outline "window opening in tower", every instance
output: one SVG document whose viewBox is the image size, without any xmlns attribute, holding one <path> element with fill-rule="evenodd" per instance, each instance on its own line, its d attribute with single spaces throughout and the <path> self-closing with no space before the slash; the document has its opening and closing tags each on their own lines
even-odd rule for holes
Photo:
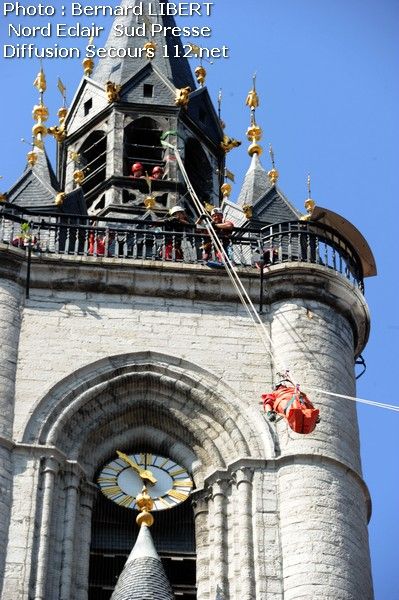
<svg viewBox="0 0 399 600">
<path fill-rule="evenodd" d="M 84 193 L 87 206 L 88 209 L 96 199 L 95 191 L 98 186 L 106 180 L 106 136 L 104 132 L 100 131 L 93 131 L 88 137 L 82 145 L 78 152 L 81 158 L 81 161 L 84 166 L 85 176 L 81 186 Z"/>
<path fill-rule="evenodd" d="M 163 157 L 164 153 L 164 149 L 161 143 L 162 128 L 161 130 L 158 122 L 148 117 L 143 117 L 133 121 L 131 124 L 126 127 L 124 135 L 124 176 L 131 176 L 131 169 L 133 164 L 138 163 L 142 163 L 144 173 L 151 175 L 154 168 L 158 166 L 164 168 L 164 162 Z"/>
</svg>

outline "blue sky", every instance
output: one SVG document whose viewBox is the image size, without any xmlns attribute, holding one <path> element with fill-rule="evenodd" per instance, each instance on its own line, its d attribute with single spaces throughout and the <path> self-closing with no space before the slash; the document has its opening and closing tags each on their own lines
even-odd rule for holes
<svg viewBox="0 0 399 600">
<path fill-rule="evenodd" d="M 237 194 L 249 161 L 245 131 L 249 123 L 249 112 L 244 103 L 255 71 L 261 103 L 256 117 L 264 132 L 263 143 L 265 148 L 272 142 L 280 175 L 280 188 L 300 210 L 306 195 L 306 175 L 312 173 L 312 194 L 316 202 L 345 216 L 363 233 L 375 254 L 379 276 L 366 281 L 366 295 L 372 315 L 372 333 L 364 354 L 368 372 L 358 381 L 358 396 L 399 405 L 399 395 L 394 377 L 398 370 L 397 349 L 399 334 L 399 319 L 397 311 L 397 236 L 398 198 L 399 81 L 397 76 L 399 64 L 399 38 L 397 31 L 399 4 L 396 0 L 248 0 L 241 2 L 215 0 L 212 18 L 181 19 L 180 24 L 194 25 L 198 21 L 213 28 L 213 36 L 202 45 L 229 45 L 231 58 L 215 60 L 213 65 L 208 65 L 208 86 L 215 101 L 219 87 L 223 90 L 222 115 L 230 135 L 243 141 L 242 146 L 229 154 L 228 166 L 236 175 L 233 197 Z M 399 414 L 361 405 L 358 409 L 361 435 L 364 475 L 373 499 L 373 516 L 369 526 L 376 600 L 396 600 L 399 596 L 399 578 L 397 564 L 399 534 L 397 468 Z M 31 110 L 37 95 L 32 84 L 38 70 L 38 61 L 0 58 L 2 132 L 1 173 L 0 190 L 6 190 L 23 172 L 27 147 L 20 142 L 21 136 L 29 140 L 32 123 Z M 55 85 L 59 75 L 67 86 L 70 101 L 82 74 L 80 61 L 53 59 L 44 61 L 49 90 L 45 98 L 51 112 L 50 124 L 54 124 L 61 99 Z M 2 17 L 0 21 L 0 41 L 6 44 L 7 24 L 18 20 Z M 43 24 L 48 21 L 44 17 L 25 20 L 24 25 Z M 87 18 L 86 22 L 109 26 L 110 20 Z M 85 39 L 75 40 L 68 44 L 84 47 Z M 265 167 L 270 167 L 266 151 L 261 159 Z M 46 146 L 53 153 L 53 143 L 50 139 Z M 76 20 L 59 18 L 60 22 Z"/>
</svg>

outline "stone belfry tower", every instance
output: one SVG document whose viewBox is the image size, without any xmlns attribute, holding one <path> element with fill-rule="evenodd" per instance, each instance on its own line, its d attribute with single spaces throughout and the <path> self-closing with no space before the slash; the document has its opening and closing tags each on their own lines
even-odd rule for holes
<svg viewBox="0 0 399 600">
<path fill-rule="evenodd" d="M 79 154 L 86 176 L 82 183 L 89 213 L 105 215 L 125 213 L 143 215 L 146 211 L 167 209 L 176 204 L 186 191 L 174 159 L 167 147 L 162 146 L 162 138 L 166 133 L 166 141 L 176 143 L 182 152 L 190 179 L 200 199 L 214 204 L 219 202 L 219 173 L 223 172 L 224 154 L 220 147 L 222 130 L 206 87 L 197 87 L 193 77 L 180 38 L 170 35 L 170 28 L 177 26 L 173 17 L 153 15 L 160 12 L 159 1 L 151 2 L 151 16 L 130 14 L 115 18 L 106 46 L 110 51 L 123 50 L 124 58 L 101 58 L 96 68 L 90 58 L 84 61 L 86 75 L 78 89 L 67 118 L 68 137 L 62 149 L 59 164 L 59 175 L 63 187 L 67 192 L 73 189 L 76 165 L 70 155 Z M 132 178 L 132 166 L 136 163 L 142 164 L 145 172 L 151 175 L 153 167 L 160 166 L 164 172 L 163 178 L 152 185 L 156 202 L 149 205 L 145 201 L 149 189 L 145 181 Z M 144 29 L 146 36 L 116 36 L 116 28 L 122 26 L 131 31 Z M 180 89 L 185 89 L 189 95 L 188 103 L 176 101 Z M 150 32 L 154 23 L 167 28 L 168 34 Z M 123 0 L 120 6 L 127 8 L 133 6 L 129 0 Z M 142 2 L 142 13 L 148 12 L 147 2 Z"/>
<path fill-rule="evenodd" d="M 370 320 L 364 293 L 363 277 L 375 274 L 374 260 L 362 235 L 345 219 L 308 201 L 305 219 L 277 187 L 277 169 L 266 172 L 260 160 L 259 131 L 250 147 L 251 162 L 236 203 L 224 198 L 223 208 L 239 227 L 231 238 L 231 253 L 238 274 L 253 303 L 263 305 L 260 318 L 267 332 L 266 348 L 225 272 L 203 263 L 203 237 L 191 234 L 192 253 L 166 260 L 160 249 L 163 234 L 149 226 L 136 235 L 136 220 L 118 230 L 118 218 L 158 216 L 178 202 L 193 210 L 181 173 L 171 155 L 158 141 L 169 131 L 182 154 L 186 171 L 201 200 L 218 204 L 222 130 L 205 88 L 195 89 L 186 60 L 166 60 L 157 52 L 153 59 L 103 60 L 94 70 L 89 63 L 67 119 L 67 136 L 59 147 L 58 182 L 43 152 L 7 195 L 0 211 L 0 583 L 2 600 L 104 600 L 139 599 L 142 569 L 146 569 L 146 587 L 155 571 L 159 586 L 167 575 L 177 600 L 288 600 L 305 599 L 373 600 L 367 528 L 371 502 L 361 471 L 355 404 L 328 393 L 355 396 L 354 362 L 367 342 Z M 283 419 L 270 423 L 259 404 L 261 393 L 272 390 L 280 368 L 287 367 L 320 411 L 321 421 L 310 435 L 294 433 Z M 82 188 L 89 212 L 97 217 L 87 225 L 67 221 L 61 213 L 41 214 L 58 190 L 75 191 L 73 152 L 82 156 Z M 136 541 L 134 499 L 145 482 L 157 513 L 150 537 L 144 527 Z M 135 161 L 164 167 L 165 179 L 153 182 L 157 205 L 147 207 L 145 180 L 132 181 L 129 170 Z M 131 247 L 93 251 L 87 241 L 105 232 L 110 214 L 114 238 L 131 235 Z M 192 87 L 187 108 L 175 105 L 176 89 Z M 21 222 L 31 224 L 22 236 L 14 236 Z M 155 249 L 153 256 L 141 250 L 147 244 Z M 158 47 L 172 40 L 154 39 Z M 153 598 L 166 600 L 155 588 Z"/>
</svg>

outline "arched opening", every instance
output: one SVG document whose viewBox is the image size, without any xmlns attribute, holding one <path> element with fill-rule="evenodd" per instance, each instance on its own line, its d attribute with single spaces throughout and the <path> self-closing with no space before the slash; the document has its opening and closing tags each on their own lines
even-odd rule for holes
<svg viewBox="0 0 399 600">
<path fill-rule="evenodd" d="M 62 589 L 65 597 L 79 599 L 94 598 L 110 598 L 113 587 L 134 544 L 137 528 L 134 520 L 135 512 L 113 503 L 96 490 L 97 475 L 115 454 L 117 449 L 127 452 L 149 452 L 170 458 L 192 475 L 196 489 L 192 506 L 190 497 L 170 510 L 157 511 L 152 533 L 158 552 L 165 561 L 165 569 L 175 589 L 176 599 L 194 600 L 195 553 L 202 566 L 197 575 L 198 592 L 210 586 L 210 549 L 216 544 L 220 553 L 226 542 L 224 535 L 214 541 L 207 533 L 212 531 L 212 519 L 222 516 L 218 527 L 226 528 L 227 511 L 208 517 L 208 484 L 206 480 L 212 473 L 226 471 L 228 465 L 245 456 L 261 457 L 263 444 L 268 447 L 266 455 L 274 455 L 270 438 L 252 435 L 258 424 L 246 414 L 250 409 L 243 410 L 235 393 L 226 383 L 199 366 L 179 358 L 158 353 L 144 351 L 105 358 L 74 372 L 53 388 L 40 401 L 27 422 L 21 441 L 43 444 L 59 451 L 60 469 L 75 470 L 78 475 L 75 488 L 62 486 L 62 476 L 47 501 L 46 529 L 41 529 L 43 519 L 38 518 L 36 532 L 39 548 L 43 556 L 39 576 L 46 578 L 47 589 Z M 42 489 L 49 489 L 48 483 L 54 475 L 49 471 L 42 471 Z M 71 554 L 71 543 L 76 550 Z"/>
<path fill-rule="evenodd" d="M 158 122 L 148 117 L 142 117 L 135 120 L 125 128 L 124 137 L 124 176 L 131 176 L 131 168 L 134 163 L 138 162 L 142 164 L 144 168 L 144 172 L 151 174 L 152 170 L 155 166 L 164 166 L 163 159 L 164 150 L 161 144 L 161 140 L 162 130 Z"/>
<path fill-rule="evenodd" d="M 198 141 L 191 137 L 187 142 L 185 148 L 185 167 L 190 181 L 193 186 L 195 191 L 202 202 L 210 202 L 213 196 L 213 176 L 212 167 L 204 151 Z"/>
<path fill-rule="evenodd" d="M 137 512 L 114 503 L 98 491 L 94 501 L 92 518 L 88 600 L 109 600 L 117 580 L 134 545 L 139 531 L 135 521 Z M 196 600 L 196 558 L 194 520 L 190 499 L 171 509 L 154 512 L 155 521 L 151 529 L 152 538 L 176 597 L 180 600 Z"/>
<path fill-rule="evenodd" d="M 81 167 L 85 172 L 85 178 L 81 185 L 83 191 L 86 199 L 88 209 L 97 197 L 92 193 L 106 178 L 106 136 L 104 132 L 100 131 L 94 131 L 87 138 L 79 149 Z"/>
</svg>

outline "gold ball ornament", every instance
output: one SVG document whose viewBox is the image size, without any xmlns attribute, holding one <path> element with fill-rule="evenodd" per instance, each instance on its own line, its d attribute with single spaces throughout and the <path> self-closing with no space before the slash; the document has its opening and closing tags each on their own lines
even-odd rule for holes
<svg viewBox="0 0 399 600">
<path fill-rule="evenodd" d="M 155 197 L 151 196 L 147 196 L 144 200 L 144 204 L 147 209 L 152 209 L 154 208 L 156 204 L 156 200 Z"/>
<path fill-rule="evenodd" d="M 277 182 L 277 181 L 279 177 L 279 173 L 276 168 L 272 168 L 269 172 L 268 170 L 268 176 L 273 185 L 274 184 Z"/>
<path fill-rule="evenodd" d="M 27 155 L 27 161 L 29 165 L 33 167 L 36 163 L 38 159 L 38 157 L 37 153 L 33 150 L 31 150 Z"/>
<path fill-rule="evenodd" d="M 83 170 L 77 170 L 73 173 L 73 177 L 74 181 L 77 185 L 81 185 L 85 177 L 85 174 Z"/>
<path fill-rule="evenodd" d="M 91 58 L 87 57 L 82 61 L 82 65 L 84 70 L 84 75 L 86 76 L 90 76 L 92 73 L 94 69 L 94 62 Z"/>
<path fill-rule="evenodd" d="M 58 206 L 62 206 L 64 202 L 66 194 L 64 193 L 66 192 L 61 192 L 57 194 L 55 198 L 55 205 Z"/>
<path fill-rule="evenodd" d="M 66 107 L 62 107 L 58 110 L 57 115 L 60 121 L 65 119 L 68 113 L 68 109 Z"/>
<path fill-rule="evenodd" d="M 44 104 L 34 105 L 32 112 L 32 116 L 35 121 L 44 121 L 48 120 L 49 112 L 47 108 Z"/>
<path fill-rule="evenodd" d="M 262 153 L 262 147 L 259 145 L 254 141 L 255 142 L 252 142 L 248 149 L 248 153 L 251 157 L 255 154 L 258 154 L 259 157 Z"/>
<path fill-rule="evenodd" d="M 224 197 L 229 197 L 231 193 L 232 189 L 232 187 L 230 184 L 226 183 L 224 183 L 221 187 L 220 189 Z"/>
<path fill-rule="evenodd" d="M 35 138 L 39 136 L 40 135 L 45 136 L 47 133 L 47 127 L 44 125 L 40 123 L 38 123 L 34 125 L 32 129 L 32 133 Z"/>
<path fill-rule="evenodd" d="M 262 130 L 259 126 L 254 124 L 250 126 L 247 130 L 246 134 L 249 141 L 258 141 L 261 139 L 262 135 Z"/>
</svg>

